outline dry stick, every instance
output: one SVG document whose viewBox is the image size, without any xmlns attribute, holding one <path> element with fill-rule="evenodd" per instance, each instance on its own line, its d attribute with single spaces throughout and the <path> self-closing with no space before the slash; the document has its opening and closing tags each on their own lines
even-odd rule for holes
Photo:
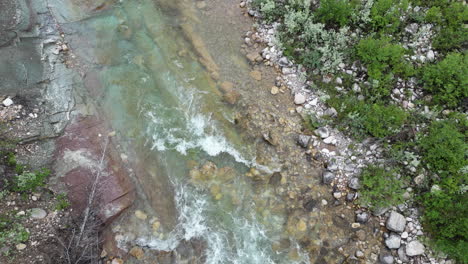
<svg viewBox="0 0 468 264">
<path fill-rule="evenodd" d="M 75 246 L 79 246 L 80 243 L 89 217 L 92 204 L 95 196 L 98 183 L 103 169 L 102 167 L 105 155 L 109 141 L 109 135 L 106 139 L 106 144 L 105 142 L 104 150 L 101 157 L 97 173 L 93 183 L 91 191 L 88 197 L 88 201 L 87 206 L 85 210 L 84 218 L 81 226 L 78 238 Z"/>
</svg>

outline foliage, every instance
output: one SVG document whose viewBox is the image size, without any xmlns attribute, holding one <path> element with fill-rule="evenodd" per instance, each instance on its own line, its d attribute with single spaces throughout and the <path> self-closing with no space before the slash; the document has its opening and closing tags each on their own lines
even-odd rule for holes
<svg viewBox="0 0 468 264">
<path fill-rule="evenodd" d="M 15 216 L 4 215 L 0 215 L 0 246 L 3 246 L 7 244 L 15 244 L 29 240 L 29 233 L 24 226 L 19 223 L 16 218 L 19 218 Z"/>
<path fill-rule="evenodd" d="M 458 130 L 456 126 L 450 122 L 446 121 L 436 121 L 431 124 L 428 134 L 420 140 L 420 146 L 423 152 L 423 159 L 427 165 L 433 172 L 447 176 L 458 173 L 461 168 L 468 165 L 468 162 L 466 158 L 468 147 L 464 135 L 460 132 Z"/>
<path fill-rule="evenodd" d="M 368 95 L 373 97 L 380 98 L 388 96 L 393 85 L 389 86 L 383 84 L 394 83 L 394 75 L 407 76 L 413 74 L 413 68 L 402 58 L 406 51 L 401 45 L 391 43 L 389 38 L 385 37 L 376 39 L 371 37 L 360 40 L 356 47 L 356 55 L 367 67 L 367 72 L 369 77 L 378 83 L 377 85 L 371 86 L 371 90 L 368 91 Z"/>
<path fill-rule="evenodd" d="M 394 171 L 388 171 L 383 168 L 375 166 L 369 166 L 364 169 L 361 175 L 361 183 L 362 187 L 360 190 L 360 200 L 363 205 L 368 205 L 372 208 L 383 208 L 401 203 L 403 200 L 403 195 L 404 189 L 402 189 L 403 185 L 401 180 L 396 178 Z"/>
<path fill-rule="evenodd" d="M 55 210 L 62 211 L 60 210 L 64 210 L 70 207 L 71 205 L 68 199 L 66 194 L 65 193 L 61 193 L 56 196 L 56 201 L 57 199 L 55 206 Z"/>
<path fill-rule="evenodd" d="M 407 114 L 402 110 L 396 106 L 392 105 L 388 106 L 384 106 L 379 104 L 372 104 L 367 110 L 364 114 L 364 126 L 367 132 L 376 137 L 380 137 L 381 138 L 390 135 L 399 130 L 406 120 Z"/>
<path fill-rule="evenodd" d="M 458 106 L 464 99 L 468 97 L 468 57 L 466 54 L 454 53 L 449 53 L 446 58 L 436 64 L 428 65 L 423 69 L 422 75 L 422 79 L 425 89 L 431 92 L 435 103 L 445 104 L 450 107 Z"/>
<path fill-rule="evenodd" d="M 12 184 L 12 189 L 13 191 L 22 192 L 26 192 L 35 190 L 37 187 L 44 186 L 45 182 L 45 179 L 50 175 L 50 171 L 46 169 L 42 169 L 42 170 L 31 172 L 26 171 L 19 175 L 15 176 L 13 181 Z"/>
<path fill-rule="evenodd" d="M 352 15 L 354 6 L 347 0 L 320 0 L 320 7 L 316 11 L 317 21 L 327 25 L 329 27 L 342 27 L 349 24 L 349 21 Z"/>
<path fill-rule="evenodd" d="M 462 3 L 456 1 L 447 6 L 433 6 L 428 12 L 426 18 L 429 22 L 436 23 L 439 27 L 439 33 L 433 41 L 433 46 L 437 49 L 444 51 L 448 51 L 461 48 L 468 42 L 468 29 L 464 26 L 468 21 L 468 7 Z"/>
<path fill-rule="evenodd" d="M 408 0 L 397 0 L 399 1 L 391 0 L 376 0 L 373 5 L 370 11 L 371 27 L 374 32 L 380 32 L 384 35 L 390 33 L 397 32 L 400 27 L 402 23 L 400 20 L 401 13 L 406 10 L 408 6 Z"/>
</svg>

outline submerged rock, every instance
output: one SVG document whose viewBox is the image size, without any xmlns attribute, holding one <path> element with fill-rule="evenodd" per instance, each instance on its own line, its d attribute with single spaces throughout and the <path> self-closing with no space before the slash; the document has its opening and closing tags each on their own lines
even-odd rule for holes
<svg viewBox="0 0 468 264">
<path fill-rule="evenodd" d="M 325 184 L 329 184 L 334 180 L 335 176 L 332 172 L 326 171 L 324 171 L 322 175 L 322 182 Z"/>
<path fill-rule="evenodd" d="M 269 182 L 269 184 L 273 185 L 277 185 L 281 182 L 282 178 L 282 176 L 280 172 L 274 172 L 271 176 Z"/>
</svg>

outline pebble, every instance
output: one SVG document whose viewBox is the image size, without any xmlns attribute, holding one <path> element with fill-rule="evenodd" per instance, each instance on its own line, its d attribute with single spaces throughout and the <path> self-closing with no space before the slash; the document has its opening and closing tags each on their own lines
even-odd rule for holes
<svg viewBox="0 0 468 264">
<path fill-rule="evenodd" d="M 332 183 L 335 177 L 336 176 L 332 173 L 328 171 L 325 171 L 322 175 L 322 181 L 324 184 L 328 184 Z"/>
<path fill-rule="evenodd" d="M 146 220 L 147 219 L 147 215 L 142 211 L 141 210 L 137 210 L 135 211 L 135 215 L 138 219 L 142 220 Z"/>
<path fill-rule="evenodd" d="M 364 257 L 364 253 L 362 251 L 358 250 L 359 251 L 356 251 L 355 255 L 357 258 L 361 258 Z"/>
<path fill-rule="evenodd" d="M 402 239 L 407 239 L 409 235 L 408 232 L 407 233 L 406 231 L 402 233 L 401 236 Z"/>
<path fill-rule="evenodd" d="M 334 194 L 333 192 L 333 197 L 336 199 L 340 199 L 342 196 L 341 192 L 335 192 Z"/>
<path fill-rule="evenodd" d="M 361 212 L 356 215 L 356 222 L 364 224 L 365 223 L 369 220 L 370 216 L 369 213 L 365 212 Z"/>
</svg>

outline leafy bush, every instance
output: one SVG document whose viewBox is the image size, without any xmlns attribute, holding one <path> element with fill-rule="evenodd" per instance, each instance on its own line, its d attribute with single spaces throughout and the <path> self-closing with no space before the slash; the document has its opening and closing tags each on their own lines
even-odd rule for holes
<svg viewBox="0 0 468 264">
<path fill-rule="evenodd" d="M 400 17 L 403 11 L 407 10 L 408 4 L 408 0 L 401 0 L 397 1 L 393 0 L 376 0 L 373 5 L 370 11 L 371 27 L 374 32 L 382 32 L 384 36 L 385 34 L 397 32 L 401 25 Z"/>
<path fill-rule="evenodd" d="M 403 110 L 398 107 L 393 105 L 385 106 L 378 104 L 373 104 L 363 113 L 364 117 L 363 121 L 366 131 L 373 136 L 381 138 L 388 136 L 398 131 L 405 122 L 407 118 L 407 114 Z"/>
<path fill-rule="evenodd" d="M 64 193 L 59 193 L 56 198 L 57 200 L 55 206 L 55 210 L 59 211 L 64 210 L 70 207 L 71 205 L 68 199 L 66 194 Z"/>
<path fill-rule="evenodd" d="M 423 159 L 431 171 L 443 175 L 449 176 L 453 174 L 457 174 L 461 168 L 468 165 L 468 162 L 466 158 L 468 147 L 464 136 L 451 121 L 436 121 L 431 124 L 428 134 L 420 140 L 420 146 L 423 152 Z"/>
<path fill-rule="evenodd" d="M 436 23 L 439 27 L 439 33 L 433 41 L 434 48 L 444 51 L 448 51 L 456 49 L 460 49 L 468 42 L 468 29 L 464 26 L 468 21 L 468 7 L 460 2 L 455 1 L 447 6 L 437 7 L 439 6 L 433 6 L 428 12 L 426 19 L 432 23 Z"/>
<path fill-rule="evenodd" d="M 349 21 L 352 15 L 353 11 L 353 5 L 347 0 L 320 0 L 320 7 L 316 11 L 317 21 L 327 25 L 329 27 L 342 27 L 349 24 Z"/>
<path fill-rule="evenodd" d="M 19 217 L 14 217 L 7 215 L 0 215 L 0 248 L 7 244 L 15 244 L 29 240 L 29 233 L 24 226 L 19 223 L 15 218 Z"/>
<path fill-rule="evenodd" d="M 363 205 L 367 205 L 374 209 L 388 207 L 403 202 L 403 193 L 404 191 L 402 181 L 394 176 L 394 171 L 388 171 L 383 168 L 375 166 L 369 166 L 364 169 L 361 175 L 361 183 L 362 187 L 360 190 L 360 201 Z"/>
<path fill-rule="evenodd" d="M 406 51 L 401 45 L 391 43 L 389 38 L 384 37 L 377 39 L 370 37 L 369 38 L 361 39 L 356 46 L 356 54 L 359 60 L 366 65 L 368 74 L 371 79 L 376 80 L 379 84 L 371 87 L 371 91 L 368 91 L 368 96 L 379 98 L 388 96 L 393 85 L 387 86 L 383 84 L 394 83 L 394 75 L 399 75 L 405 77 L 413 74 L 413 68 L 402 58 Z"/>
<path fill-rule="evenodd" d="M 270 22 L 274 21 L 283 17 L 286 12 L 286 5 L 282 3 L 278 3 L 277 1 L 273 0 L 254 0 L 252 3 L 254 7 L 256 7 L 262 14 L 266 20 Z"/>
<path fill-rule="evenodd" d="M 45 182 L 45 179 L 50 175 L 50 171 L 46 169 L 44 169 L 39 171 L 33 172 L 23 172 L 22 174 L 15 176 L 12 185 L 12 189 L 13 191 L 22 192 L 32 191 L 36 189 L 37 187 L 44 186 Z"/>
<path fill-rule="evenodd" d="M 429 65 L 424 68 L 422 72 L 422 80 L 424 84 L 424 88 L 432 93 L 433 95 L 434 102 L 440 104 L 445 104 L 450 107 L 458 106 L 468 95 L 468 58 L 466 54 L 454 53 L 450 53 L 441 61 L 435 64 Z"/>
</svg>

